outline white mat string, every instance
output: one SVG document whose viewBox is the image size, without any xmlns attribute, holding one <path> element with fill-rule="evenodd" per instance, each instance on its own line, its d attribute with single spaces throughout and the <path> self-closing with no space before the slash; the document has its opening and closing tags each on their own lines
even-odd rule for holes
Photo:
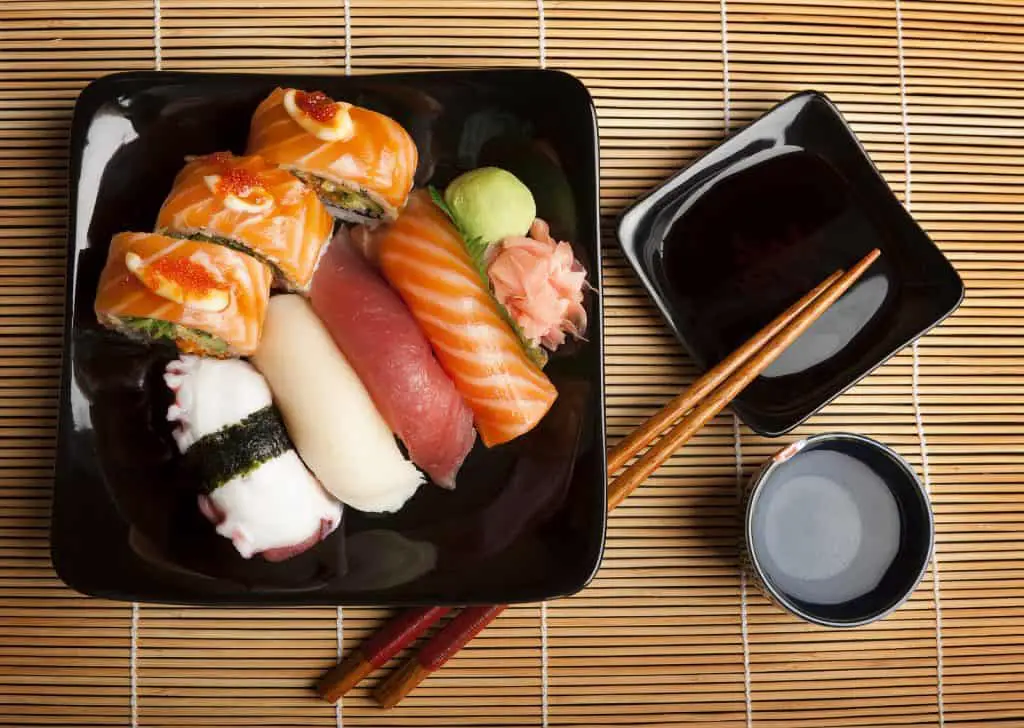
<svg viewBox="0 0 1024 728">
<path fill-rule="evenodd" d="M 131 606 L 130 627 L 129 668 L 130 690 L 130 724 L 132 728 L 137 728 L 139 724 L 138 719 L 138 641 L 140 608 L 138 602 L 133 602 Z"/>
<path fill-rule="evenodd" d="M 336 662 L 341 662 L 343 655 L 344 625 L 344 620 L 343 607 L 336 607 Z M 335 704 L 335 718 L 336 728 L 343 728 L 343 721 L 342 704 L 343 698 L 339 698 Z"/>
<path fill-rule="evenodd" d="M 549 721 L 549 667 L 547 605 L 545 601 L 540 603 L 541 673 L 541 728 L 547 728 Z M 546 49 L 546 28 L 544 4 L 544 0 L 537 0 L 538 40 L 539 64 L 542 69 L 547 68 Z"/>
<path fill-rule="evenodd" d="M 904 205 L 909 212 L 912 206 L 912 173 L 910 128 L 904 47 L 902 8 L 900 0 L 895 0 L 895 11 L 897 31 L 897 47 L 899 78 L 899 91 L 905 174 Z M 937 672 L 936 689 L 939 728 L 945 727 L 944 701 L 944 659 L 939 554 L 937 542 L 933 547 L 932 560 L 932 593 L 935 613 L 936 635 L 936 668 Z M 911 384 L 914 416 L 922 464 L 923 483 L 930 496 L 932 491 L 927 440 L 920 396 L 920 358 L 918 341 L 912 343 L 912 380 Z"/>
<path fill-rule="evenodd" d="M 750 665 L 750 650 L 747 605 L 747 578 L 745 570 L 741 566 L 739 573 L 740 601 L 740 623 L 743 654 L 743 670 L 745 713 L 745 721 L 747 728 L 753 727 L 752 685 Z M 731 122 L 730 63 L 728 41 L 728 9 L 727 0 L 720 0 L 720 19 L 723 95 L 723 130 L 728 134 Z M 744 487 L 742 446 L 739 417 L 732 413 L 732 425 L 734 445 L 735 477 L 735 484 L 738 507 L 742 508 Z"/>
<path fill-rule="evenodd" d="M 346 76 L 351 75 L 351 15 L 350 0 L 343 0 L 344 42 L 344 72 Z M 336 609 L 336 662 L 340 662 L 343 657 L 344 625 L 344 615 L 343 608 L 339 606 Z M 343 728 L 343 698 L 339 698 L 335 703 L 335 720 L 336 728 Z"/>
<path fill-rule="evenodd" d="M 351 75 L 351 17 L 350 0 L 344 0 L 343 5 L 344 29 L 344 71 L 345 75 Z"/>
<path fill-rule="evenodd" d="M 546 30 L 544 0 L 537 0 L 538 30 L 539 58 L 540 68 L 547 68 L 546 51 Z"/>
<path fill-rule="evenodd" d="M 722 40 L 723 91 L 724 128 L 727 133 L 731 124 L 731 104 L 730 81 L 730 63 L 728 43 L 728 13 L 727 0 L 720 0 L 720 29 Z"/>
<path fill-rule="evenodd" d="M 153 0 L 153 35 L 154 57 L 154 66 L 157 71 L 162 70 L 162 38 L 161 29 L 162 17 L 161 0 Z"/>
<path fill-rule="evenodd" d="M 740 583 L 740 622 L 743 653 L 743 669 L 746 727 L 753 728 L 752 684 L 750 658 L 749 628 L 747 606 L 747 594 L 748 588 L 746 571 L 741 567 L 739 571 Z M 739 417 L 733 413 L 732 422 L 734 445 L 735 473 L 735 483 L 737 502 L 741 510 L 744 503 L 744 481 L 742 444 Z M 742 509 L 739 516 L 742 518 Z"/>
<path fill-rule="evenodd" d="M 542 728 L 547 728 L 549 720 L 549 668 L 547 602 L 541 602 L 540 607 L 541 665 L 541 722 Z"/>
</svg>

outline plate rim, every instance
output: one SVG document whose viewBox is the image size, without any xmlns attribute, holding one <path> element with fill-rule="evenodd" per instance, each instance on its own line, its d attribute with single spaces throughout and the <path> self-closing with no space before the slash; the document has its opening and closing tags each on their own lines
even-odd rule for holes
<svg viewBox="0 0 1024 728">
<path fill-rule="evenodd" d="M 834 102 L 825 93 L 815 90 L 803 90 L 789 95 L 743 126 L 731 131 L 715 144 L 634 201 L 618 215 L 615 224 L 615 236 L 618 246 L 663 320 L 675 338 L 702 371 L 711 365 L 678 328 L 673 315 L 655 286 L 648 269 L 638 254 L 646 243 L 638 240 L 634 232 L 639 223 L 650 215 L 653 206 L 676 193 L 677 187 L 702 170 L 708 159 L 723 148 L 750 134 L 771 117 L 794 105 L 800 105 L 796 115 L 806 114 L 812 104 L 822 104 L 824 111 L 835 118 L 846 136 L 855 143 L 858 153 L 858 165 L 866 164 L 875 182 L 884 188 L 894 209 L 898 209 L 913 226 L 921 239 L 938 253 L 949 277 L 942 285 L 955 285 L 956 293 L 937 315 L 928 317 L 931 321 L 914 334 L 889 347 L 881 358 L 856 374 L 851 380 L 813 405 L 808 412 L 780 427 L 770 427 L 760 420 L 770 417 L 745 404 L 742 392 L 730 406 L 750 429 L 761 436 L 773 438 L 787 434 L 802 425 L 901 351 L 941 324 L 958 309 L 965 297 L 966 289 L 961 276 L 940 248 L 906 208 L 886 181 L 850 125 Z M 816 148 L 801 144 L 801 149 L 820 154 Z M 688 198 L 690 193 L 684 193 L 679 200 Z"/>
<path fill-rule="evenodd" d="M 417 77 L 437 79 L 466 77 L 481 80 L 487 77 L 536 76 L 569 86 L 584 104 L 590 124 L 586 132 L 593 142 L 587 158 L 587 187 L 593 182 L 592 215 L 591 223 L 594 233 L 592 260 L 598 292 L 603 290 L 602 239 L 600 199 L 600 138 L 596 106 L 587 86 L 573 74 L 559 69 L 498 67 L 480 67 L 358 74 L 350 77 L 334 73 L 264 73 L 132 70 L 106 74 L 87 83 L 76 98 L 69 128 L 67 187 L 66 251 L 63 332 L 49 531 L 49 553 L 55 573 L 62 582 L 83 595 L 114 600 L 175 605 L 278 607 L 285 606 L 381 606 L 464 605 L 467 601 L 438 598 L 386 601 L 358 596 L 358 591 L 336 597 L 322 592 L 308 592 L 310 598 L 287 598 L 302 591 L 258 591 L 240 585 L 217 598 L 173 598 L 167 594 L 181 592 L 172 587 L 164 593 L 151 593 L 126 587 L 119 589 L 95 585 L 79 579 L 80 573 L 67 565 L 57 532 L 61 502 L 57 494 L 70 486 L 71 467 L 76 463 L 69 448 L 74 431 L 71 409 L 71 388 L 74 375 L 73 341 L 76 329 L 74 317 L 78 270 L 77 254 L 79 185 L 83 155 L 87 142 L 85 132 L 101 102 L 116 94 L 119 85 L 137 85 L 132 91 L 193 82 L 239 80 L 290 83 L 312 87 L 319 79 L 377 80 L 410 83 Z M 607 415 L 604 401 L 606 387 L 603 298 L 597 292 L 591 316 L 599 335 L 588 341 L 596 361 L 595 430 L 601 441 L 595 447 L 602 482 L 597 495 L 588 499 L 592 514 L 601 524 L 600 534 L 589 535 L 588 541 L 596 539 L 563 587 L 556 590 L 526 590 L 500 602 L 527 603 L 555 599 L 578 593 L 593 580 L 601 566 L 606 545 L 607 521 Z M 472 603 L 489 604 L 493 599 L 482 599 Z M 94 450 L 90 458 L 99 459 Z"/>
</svg>

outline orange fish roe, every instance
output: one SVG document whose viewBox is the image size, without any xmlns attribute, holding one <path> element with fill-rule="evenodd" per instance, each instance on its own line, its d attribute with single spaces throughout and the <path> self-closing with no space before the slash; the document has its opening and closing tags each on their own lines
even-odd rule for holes
<svg viewBox="0 0 1024 728">
<path fill-rule="evenodd" d="M 244 169 L 235 167 L 225 170 L 217 184 L 216 192 L 224 196 L 233 195 L 237 197 L 244 198 L 254 193 L 264 192 L 262 183 L 259 177 Z"/>
<path fill-rule="evenodd" d="M 310 92 L 296 91 L 295 96 L 295 105 L 312 119 L 320 123 L 325 124 L 333 119 L 338 113 L 340 106 L 329 97 L 321 91 Z"/>
<path fill-rule="evenodd" d="M 218 151 L 200 158 L 207 160 L 212 163 L 222 166 L 226 166 L 230 164 L 234 156 L 230 152 L 222 151 Z"/>
<path fill-rule="evenodd" d="M 155 288 L 158 282 L 154 280 L 157 274 L 178 284 L 186 291 L 203 294 L 223 287 L 223 283 L 205 267 L 187 258 L 164 257 L 157 260 L 145 269 L 142 276 L 144 281 L 148 287 Z"/>
</svg>

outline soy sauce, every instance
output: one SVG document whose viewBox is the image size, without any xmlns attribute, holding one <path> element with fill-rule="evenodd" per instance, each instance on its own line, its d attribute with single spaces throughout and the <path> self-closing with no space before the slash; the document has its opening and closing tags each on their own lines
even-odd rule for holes
<svg viewBox="0 0 1024 728">
<path fill-rule="evenodd" d="M 714 361 L 720 360 L 835 270 L 852 264 L 874 247 L 885 248 L 883 237 L 845 179 L 824 159 L 800 150 L 789 150 L 726 170 L 678 211 L 663 237 L 661 252 L 663 274 L 674 305 L 683 315 L 694 350 L 710 353 Z M 762 398 L 760 405 L 782 407 L 808 393 L 825 380 L 828 369 L 849 364 L 865 344 L 862 330 L 874 319 L 891 291 L 884 263 L 863 278 L 810 329 L 762 376 L 776 380 L 770 392 L 758 392 L 756 381 L 747 397 Z M 788 378 L 792 386 L 779 386 Z"/>
</svg>

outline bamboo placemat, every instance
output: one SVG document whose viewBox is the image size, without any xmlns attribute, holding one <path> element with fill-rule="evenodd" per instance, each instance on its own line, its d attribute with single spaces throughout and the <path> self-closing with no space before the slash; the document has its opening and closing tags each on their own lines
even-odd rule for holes
<svg viewBox="0 0 1024 728">
<path fill-rule="evenodd" d="M 1017 0 L 974 2 L 895 0 L 689 0 L 681 2 L 485 0 L 2 0 L 0 14 L 0 725 L 613 725 L 696 723 L 735 726 L 862 726 L 1024 724 L 1024 246 L 1024 29 Z M 150 68 L 358 73 L 408 68 L 540 64 L 572 71 L 590 87 L 600 110 L 603 209 L 608 222 L 625 203 L 788 94 L 808 87 L 825 91 L 839 104 L 889 181 L 963 274 L 969 294 L 959 313 L 912 350 L 904 351 L 799 432 L 851 429 L 885 440 L 915 464 L 932 489 L 938 528 L 936 562 L 912 600 L 895 615 L 873 627 L 839 633 L 805 625 L 778 611 L 738 578 L 736 552 L 737 486 L 779 443 L 759 439 L 727 415 L 716 420 L 611 518 L 604 566 L 592 586 L 571 600 L 513 608 L 394 713 L 380 713 L 360 690 L 337 711 L 313 698 L 307 686 L 335 658 L 339 635 L 348 649 L 384 615 L 373 609 L 212 610 L 122 605 L 79 597 L 58 583 L 49 565 L 47 536 L 64 284 L 66 137 L 74 98 L 87 81 L 111 71 Z M 605 226 L 609 437 L 617 439 L 692 379 L 695 372 L 632 279 Z"/>
</svg>

